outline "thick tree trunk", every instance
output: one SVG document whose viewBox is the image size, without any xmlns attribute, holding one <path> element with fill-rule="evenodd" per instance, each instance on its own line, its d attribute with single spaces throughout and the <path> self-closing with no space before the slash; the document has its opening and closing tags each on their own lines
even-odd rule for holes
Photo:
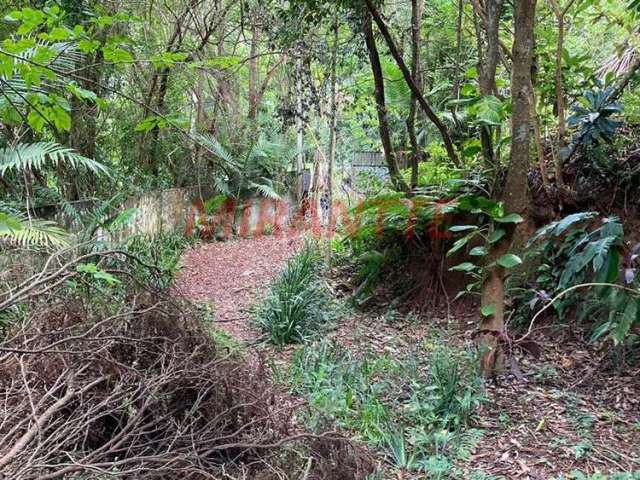
<svg viewBox="0 0 640 480">
<path fill-rule="evenodd" d="M 513 109 L 511 133 L 512 137 L 511 160 L 504 188 L 500 196 L 508 211 L 518 213 L 526 219 L 528 215 L 529 198 L 528 193 L 528 174 L 531 137 L 531 70 L 534 47 L 534 32 L 536 0 L 520 0 L 516 2 L 514 18 L 513 68 L 511 85 Z M 481 369 L 484 376 L 492 376 L 501 365 L 501 357 L 498 342 L 498 334 L 504 330 L 505 270 L 496 265 L 491 270 L 483 285 L 482 306 L 494 309 L 493 314 L 482 318 L 480 329 L 484 334 L 481 339 L 483 350 Z M 488 264 L 493 263 L 504 254 L 521 246 L 527 231 L 527 221 L 508 231 L 491 252 Z"/>
<path fill-rule="evenodd" d="M 391 142 L 390 130 L 386 107 L 383 72 L 373 32 L 371 14 L 365 13 L 363 21 L 363 31 L 371 65 L 375 88 L 375 96 L 380 136 L 386 161 L 392 181 L 398 190 L 408 192 L 408 186 L 400 174 Z"/>
</svg>

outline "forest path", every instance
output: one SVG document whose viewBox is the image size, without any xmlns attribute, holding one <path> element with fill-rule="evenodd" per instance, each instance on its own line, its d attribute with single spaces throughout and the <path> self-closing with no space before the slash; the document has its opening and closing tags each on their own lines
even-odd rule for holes
<svg viewBox="0 0 640 480">
<path fill-rule="evenodd" d="M 177 290 L 194 303 L 210 303 L 213 308 L 217 326 L 241 343 L 251 343 L 259 338 L 260 332 L 251 325 L 249 309 L 266 289 L 275 276 L 281 271 L 287 259 L 296 253 L 302 243 L 302 237 L 297 234 L 277 235 L 202 244 L 185 252 L 182 257 L 182 270 L 178 276 L 176 283 Z"/>
</svg>

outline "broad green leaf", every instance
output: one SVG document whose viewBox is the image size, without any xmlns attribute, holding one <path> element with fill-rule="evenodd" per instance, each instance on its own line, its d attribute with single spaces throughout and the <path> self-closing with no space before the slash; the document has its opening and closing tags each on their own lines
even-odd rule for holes
<svg viewBox="0 0 640 480">
<path fill-rule="evenodd" d="M 496 229 L 490 234 L 488 239 L 489 243 L 493 244 L 497 242 L 503 238 L 506 233 L 506 231 L 502 229 Z"/>
<path fill-rule="evenodd" d="M 135 132 L 148 132 L 159 126 L 158 125 L 158 118 L 154 116 L 146 118 L 137 124 L 135 128 Z"/>
<path fill-rule="evenodd" d="M 502 102 L 494 96 L 490 95 L 488 96 L 484 96 L 474 105 L 473 110 L 475 114 L 477 122 L 484 125 L 499 125 L 504 119 L 504 107 Z"/>
<path fill-rule="evenodd" d="M 29 125 L 34 131 L 39 132 L 43 130 L 45 123 L 45 118 L 39 112 L 35 110 L 31 110 L 28 114 L 27 119 Z"/>
<path fill-rule="evenodd" d="M 79 41 L 77 45 L 79 50 L 83 52 L 84 53 L 92 53 L 96 51 L 100 46 L 100 42 L 95 40 L 94 40 L 83 39 Z"/>
<path fill-rule="evenodd" d="M 496 305 L 494 304 L 489 304 L 491 305 L 486 305 L 481 308 L 481 312 L 483 316 L 488 317 L 494 315 L 496 311 Z"/>
<path fill-rule="evenodd" d="M 499 265 L 507 269 L 509 269 L 519 265 L 523 263 L 521 258 L 514 254 L 509 253 L 501 256 L 497 261 L 498 265 Z"/>
<path fill-rule="evenodd" d="M 482 246 L 477 246 L 479 247 L 474 247 L 469 253 L 469 255 L 474 256 L 484 256 L 488 254 L 488 252 L 487 248 Z"/>
<path fill-rule="evenodd" d="M 54 105 L 51 109 L 51 117 L 50 119 L 54 124 L 57 129 L 61 131 L 70 131 L 71 127 L 71 117 L 63 108 L 58 105 Z"/>
<path fill-rule="evenodd" d="M 473 225 L 457 225 L 449 228 L 449 231 L 454 232 L 459 232 L 471 230 L 477 230 L 478 228 L 477 226 Z"/>
<path fill-rule="evenodd" d="M 626 307 L 613 331 L 611 335 L 614 342 L 617 346 L 622 343 L 627 335 L 632 325 L 637 321 L 638 311 L 638 304 L 639 300 L 636 298 L 629 298 L 627 302 Z"/>
<path fill-rule="evenodd" d="M 21 229 L 22 225 L 19 219 L 3 212 L 0 212 L 0 235 L 6 235 L 10 233 Z"/>
<path fill-rule="evenodd" d="M 110 46 L 106 46 L 101 50 L 103 50 L 104 58 L 107 61 L 115 63 L 128 63 L 132 61 L 133 57 L 130 52 L 119 47 Z"/>
<path fill-rule="evenodd" d="M 451 249 L 447 252 L 447 256 L 449 256 L 454 253 L 458 251 L 465 246 L 472 237 L 473 233 L 457 240 L 453 245 Z"/>
<path fill-rule="evenodd" d="M 451 271 L 458 271 L 469 272 L 474 270 L 478 267 L 474 264 L 469 262 L 465 262 L 448 269 Z"/>
<path fill-rule="evenodd" d="M 495 221 L 501 223 L 522 223 L 524 219 L 523 218 L 522 216 L 516 213 L 512 213 L 501 217 L 496 217 L 492 219 Z"/>
</svg>

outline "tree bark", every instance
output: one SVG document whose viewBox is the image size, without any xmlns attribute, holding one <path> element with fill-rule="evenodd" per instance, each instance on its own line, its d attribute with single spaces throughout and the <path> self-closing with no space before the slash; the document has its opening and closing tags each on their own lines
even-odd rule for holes
<svg viewBox="0 0 640 480">
<path fill-rule="evenodd" d="M 331 100 L 329 154 L 326 185 L 327 185 L 327 193 L 328 209 L 327 216 L 328 220 L 327 231 L 327 238 L 330 240 L 333 234 L 334 223 L 333 214 L 333 170 L 336 157 L 337 133 L 337 111 L 338 107 L 337 102 L 337 57 L 338 53 L 339 29 L 338 19 L 336 14 L 332 28 L 333 32 L 333 39 L 331 63 L 331 73 L 330 77 L 331 87 Z M 331 255 L 332 249 L 330 241 L 327 246 L 326 255 L 327 264 L 331 266 Z"/>
<path fill-rule="evenodd" d="M 557 120 L 558 124 L 557 129 L 557 135 L 555 156 L 555 168 L 556 184 L 560 189 L 564 189 L 563 168 L 563 164 L 564 160 L 563 156 L 567 146 L 565 138 L 566 136 L 566 110 L 562 71 L 565 30 L 565 17 L 569 9 L 573 4 L 575 0 L 569 0 L 563 8 L 557 0 L 549 0 L 558 24 L 558 36 L 556 50 L 555 76 Z"/>
<path fill-rule="evenodd" d="M 499 39 L 499 26 L 502 10 L 503 0 L 486 0 L 483 7 L 478 1 L 474 0 L 473 4 L 475 17 L 484 24 L 484 41 L 486 45 L 486 50 L 482 48 L 482 35 L 477 36 L 479 56 L 477 66 L 480 91 L 483 96 L 497 95 L 496 76 L 497 66 L 499 59 L 500 48 Z M 479 128 L 483 156 L 485 164 L 488 168 L 495 168 L 496 159 L 493 145 L 492 130 L 490 126 L 484 125 Z"/>
<path fill-rule="evenodd" d="M 513 108 L 511 131 L 512 137 L 511 160 L 504 188 L 499 197 L 504 203 L 509 212 L 519 213 L 525 219 L 529 218 L 528 175 L 531 133 L 531 70 L 534 47 L 534 32 L 536 0 L 520 0 L 515 3 L 514 22 L 513 67 L 511 87 Z M 504 282 L 506 273 L 499 265 L 492 267 L 483 285 L 482 306 L 494 308 L 493 314 L 483 317 L 480 328 L 483 334 L 480 340 L 483 347 L 481 362 L 481 371 L 484 376 L 492 376 L 501 365 L 501 353 L 499 349 L 498 336 L 504 329 L 504 314 L 505 292 Z M 489 255 L 488 264 L 492 264 L 503 255 L 513 249 L 520 247 L 526 234 L 527 224 L 526 219 L 523 223 L 509 229 L 501 241 L 496 244 Z"/>
<path fill-rule="evenodd" d="M 423 111 L 440 132 L 448 155 L 452 163 L 459 167 L 463 167 L 457 155 L 448 130 L 444 124 L 436 114 L 422 94 L 404 61 L 385 23 L 371 0 L 365 0 L 368 11 L 375 21 L 377 26 L 385 40 L 391 54 L 400 69 L 407 84 L 412 92 L 416 97 Z"/>
<path fill-rule="evenodd" d="M 412 12 L 411 32 L 412 40 L 412 53 L 411 74 L 418 88 L 422 91 L 422 78 L 420 62 L 421 27 L 424 4 L 424 0 L 411 0 Z M 412 93 L 409 114 L 406 121 L 408 135 L 411 146 L 411 188 L 417 188 L 419 163 L 422 156 L 417 140 L 415 125 L 416 118 L 417 96 Z"/>
<path fill-rule="evenodd" d="M 250 50 L 249 71 L 248 98 L 249 102 L 248 120 L 252 121 L 256 119 L 258 110 L 258 55 L 257 57 L 259 39 L 260 33 L 257 24 L 257 20 L 253 17 L 251 30 L 252 34 Z M 249 127 L 253 132 L 253 125 Z"/>
<path fill-rule="evenodd" d="M 298 46 L 296 54 L 295 66 L 296 88 L 296 124 L 297 146 L 296 164 L 297 186 L 298 200 L 302 201 L 304 194 L 304 132 L 302 86 L 302 68 L 301 47 Z"/>
<path fill-rule="evenodd" d="M 408 192 L 410 189 L 400 174 L 391 142 L 390 129 L 387 115 L 383 73 L 377 48 L 373 32 L 372 19 L 370 13 L 365 13 L 363 21 L 363 30 L 373 75 L 375 90 L 375 96 L 380 135 L 385 158 L 389 171 L 391 179 L 397 189 L 401 191 Z"/>
</svg>

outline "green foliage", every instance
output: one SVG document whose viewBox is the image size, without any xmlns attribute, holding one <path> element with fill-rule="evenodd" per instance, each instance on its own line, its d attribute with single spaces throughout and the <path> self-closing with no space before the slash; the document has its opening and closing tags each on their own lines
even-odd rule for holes
<svg viewBox="0 0 640 480">
<path fill-rule="evenodd" d="M 612 102 L 609 98 L 613 88 L 608 88 L 600 91 L 591 91 L 585 92 L 579 103 L 573 107 L 574 114 L 568 118 L 567 122 L 570 127 L 574 127 L 578 129 L 574 142 L 583 146 L 588 146 L 604 142 L 611 142 L 621 122 L 610 118 L 621 114 L 622 108 L 619 104 Z"/>
<path fill-rule="evenodd" d="M 57 167 L 63 165 L 67 166 L 74 169 L 83 168 L 95 173 L 108 173 L 107 169 L 100 163 L 82 156 L 73 150 L 52 142 L 39 142 L 28 144 L 20 144 L 2 149 L 0 149 L 0 176 L 4 176 L 10 172 L 22 172 L 28 170 L 40 170 L 47 166 Z"/>
<path fill-rule="evenodd" d="M 458 198 L 458 208 L 473 215 L 477 218 L 478 225 L 470 224 L 449 226 L 449 231 L 455 234 L 460 233 L 465 234 L 456 240 L 447 252 L 448 257 L 474 244 L 468 253 L 475 261 L 466 261 L 450 268 L 450 270 L 463 272 L 470 276 L 472 280 L 457 296 L 474 292 L 481 287 L 484 276 L 491 270 L 499 267 L 509 271 L 524 263 L 518 255 L 511 253 L 504 254 L 494 261 L 490 262 L 479 261 L 490 254 L 491 248 L 505 236 L 509 227 L 522 222 L 523 218 L 518 214 L 514 213 L 506 214 L 502 203 L 484 197 L 468 195 Z M 486 306 L 481 314 L 488 317 L 494 313 L 496 307 Z"/>
<path fill-rule="evenodd" d="M 90 278 L 96 281 L 101 282 L 105 282 L 108 286 L 112 286 L 122 283 L 119 279 L 113 275 L 101 269 L 94 263 L 81 263 L 76 266 L 76 270 L 81 273 L 85 274 Z"/>
<path fill-rule="evenodd" d="M 453 470 L 452 459 L 467 458 L 482 437 L 481 431 L 467 429 L 477 407 L 484 401 L 482 382 L 475 368 L 476 359 L 474 355 L 444 347 L 438 347 L 427 355 L 422 352 L 415 352 L 402 359 L 371 353 L 355 356 L 334 343 L 320 341 L 295 353 L 289 377 L 294 394 L 305 394 L 310 406 L 306 421 L 311 428 L 318 428 L 334 423 L 353 432 L 372 445 L 385 448 L 392 462 L 399 468 L 425 471 L 433 474 L 441 468 L 443 475 Z"/>
<path fill-rule="evenodd" d="M 448 158 L 444 159 L 440 158 L 443 152 L 446 157 L 446 152 L 443 147 L 438 144 L 433 144 L 426 150 L 429 157 L 429 161 L 420 162 L 418 166 L 418 177 L 417 186 L 419 194 L 446 195 L 453 194 L 462 187 L 462 182 L 465 172 L 450 165 Z M 410 184 L 411 174 L 411 168 L 402 169 L 402 174 L 406 182 Z"/>
<path fill-rule="evenodd" d="M 253 317 L 255 322 L 265 334 L 267 339 L 278 347 L 282 347 L 286 344 L 305 341 L 310 335 L 325 325 L 331 318 L 330 298 L 319 276 L 322 264 L 322 259 L 316 246 L 308 242 L 302 251 L 288 261 L 283 271 L 272 284 L 264 300 L 255 307 Z"/>
<path fill-rule="evenodd" d="M 640 290 L 636 276 L 637 246 L 625 253 L 624 231 L 619 219 L 615 217 L 600 218 L 592 211 L 570 215 L 539 230 L 530 242 L 530 246 L 539 243 L 541 247 L 529 255 L 541 258 L 542 262 L 537 270 L 537 275 L 529 305 L 534 309 L 542 299 L 543 302 L 573 287 L 586 283 L 606 284 L 611 286 L 595 286 L 589 290 L 587 295 L 581 290 L 575 291 L 554 302 L 554 307 L 561 317 L 567 309 L 575 306 L 578 310 L 578 318 L 602 318 L 593 327 L 592 341 L 608 337 L 618 346 L 624 342 L 632 326 L 640 321 Z"/>
<path fill-rule="evenodd" d="M 611 475 L 605 474 L 599 472 L 592 474 L 584 473 L 575 469 L 566 479 L 577 480 L 640 480 L 640 472 L 632 473 L 612 473 Z M 566 477 L 560 477 L 556 480 L 562 480 Z"/>
<path fill-rule="evenodd" d="M 205 201 L 204 204 L 205 213 L 208 215 L 213 215 L 219 212 L 219 211 L 227 199 L 226 195 L 219 194 Z"/>
<path fill-rule="evenodd" d="M 190 240 L 180 233 L 173 233 L 171 234 L 165 234 L 155 237 L 151 237 L 144 235 L 140 235 L 127 239 L 123 246 L 125 249 L 135 255 L 146 264 L 151 266 L 156 270 L 150 272 L 149 268 L 144 265 L 138 265 L 134 263 L 132 268 L 150 283 L 162 289 L 167 288 L 171 286 L 180 267 L 180 258 L 183 251 L 191 245 Z"/>
<path fill-rule="evenodd" d="M 12 245 L 24 247 L 63 247 L 68 245 L 68 234 L 54 222 L 40 219 L 29 218 L 19 213 L 9 213 L 0 211 L 0 242 L 5 241 Z"/>
<path fill-rule="evenodd" d="M 268 198 L 279 200 L 287 182 L 286 166 L 293 157 L 294 151 L 286 139 L 279 135 L 274 133 L 270 136 L 262 135 L 254 142 L 247 145 L 243 151 L 235 154 L 227 148 L 217 139 L 208 134 L 200 133 L 196 138 L 199 144 L 225 166 L 217 173 L 216 182 L 216 188 L 223 194 L 239 198 L 243 198 L 255 194 Z"/>
</svg>

